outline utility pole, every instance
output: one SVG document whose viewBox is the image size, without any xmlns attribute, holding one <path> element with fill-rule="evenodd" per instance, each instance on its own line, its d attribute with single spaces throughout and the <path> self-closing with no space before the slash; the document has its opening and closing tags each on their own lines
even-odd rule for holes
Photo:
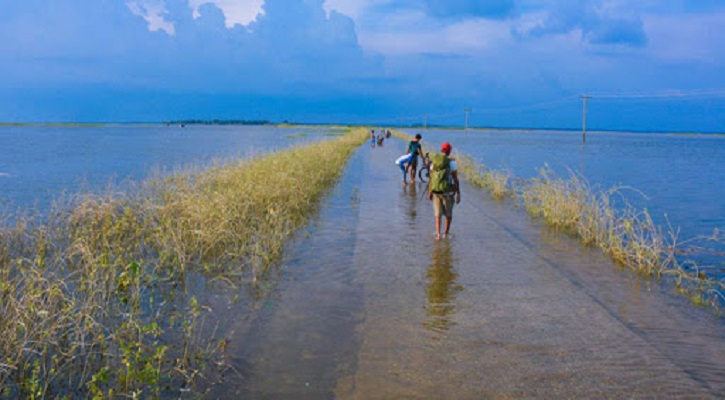
<svg viewBox="0 0 725 400">
<path fill-rule="evenodd" d="M 468 129 L 469 115 L 471 111 L 471 109 L 469 108 L 465 108 L 464 110 L 466 114 L 465 121 L 465 131 L 469 130 Z"/>
<path fill-rule="evenodd" d="M 427 114 L 424 114 L 424 129 L 427 129 L 427 121 L 428 117 Z"/>
<path fill-rule="evenodd" d="M 584 144 L 586 141 L 586 130 L 587 108 L 587 102 L 592 97 L 588 95 L 584 95 L 579 97 L 583 99 L 583 107 L 582 128 L 582 140 Z"/>
</svg>

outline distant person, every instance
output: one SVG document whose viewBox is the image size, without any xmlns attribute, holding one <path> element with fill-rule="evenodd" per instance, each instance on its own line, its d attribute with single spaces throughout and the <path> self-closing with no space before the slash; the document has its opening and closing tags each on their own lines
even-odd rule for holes
<svg viewBox="0 0 725 400">
<path fill-rule="evenodd" d="M 390 130 L 386 130 L 386 135 L 385 135 L 388 140 L 391 136 L 391 132 Z"/>
<path fill-rule="evenodd" d="M 378 146 L 382 146 L 385 138 L 383 134 L 381 133 L 377 135 L 377 144 Z"/>
<path fill-rule="evenodd" d="M 445 215 L 446 221 L 445 226 L 445 230 L 442 236 L 444 238 L 448 237 L 451 223 L 454 204 L 459 204 L 461 200 L 460 187 L 457 172 L 457 164 L 455 160 L 449 157 L 452 150 L 450 143 L 446 142 L 441 147 L 441 153 L 431 156 L 431 169 L 429 187 L 429 199 L 433 201 L 436 231 L 436 239 L 441 239 L 441 217 Z"/>
<path fill-rule="evenodd" d="M 410 165 L 410 171 L 411 183 L 415 183 L 415 175 L 417 170 L 418 162 L 418 156 L 421 154 L 422 148 L 420 141 L 422 140 L 422 134 L 416 134 L 414 139 L 408 143 L 408 153 L 413 155 Z"/>
<path fill-rule="evenodd" d="M 413 157 L 410 153 L 406 153 L 400 157 L 395 161 L 396 165 L 398 165 L 402 172 L 403 176 L 403 181 L 404 185 L 407 185 L 407 168 L 409 167 L 412 157 Z"/>
<path fill-rule="evenodd" d="M 373 131 L 372 129 L 370 133 L 371 137 L 371 143 L 374 147 L 376 141 L 376 137 L 374 129 Z"/>
</svg>

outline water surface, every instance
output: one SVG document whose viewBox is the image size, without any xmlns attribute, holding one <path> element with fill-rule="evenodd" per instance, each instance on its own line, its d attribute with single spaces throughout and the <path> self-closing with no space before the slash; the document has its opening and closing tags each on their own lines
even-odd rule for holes
<svg viewBox="0 0 725 400">
<path fill-rule="evenodd" d="M 453 238 L 441 241 L 434 240 L 432 208 L 421 185 L 403 186 L 394 161 L 405 145 L 396 139 L 379 148 L 362 147 L 351 162 L 336 191 L 324 202 L 319 217 L 287 256 L 264 307 L 252 313 L 253 317 L 221 312 L 216 316 L 224 321 L 236 321 L 227 332 L 230 374 L 221 384 L 210 386 L 210 397 L 339 399 L 398 398 L 514 399 L 523 398 L 719 398 L 725 395 L 725 325 L 706 311 L 696 308 L 666 285 L 637 279 L 636 275 L 618 268 L 596 250 L 582 248 L 577 242 L 542 226 L 509 204 L 492 202 L 484 191 L 464 185 L 463 203 L 454 210 Z"/>
<path fill-rule="evenodd" d="M 582 176 L 592 185 L 604 189 L 623 187 L 622 191 L 634 207 L 648 210 L 656 223 L 666 231 L 672 226 L 682 240 L 711 236 L 715 230 L 725 231 L 725 140 L 725 135 L 604 132 L 589 132 L 583 144 L 581 131 L 480 130 L 430 130 L 411 131 L 407 133 L 422 133 L 424 143 L 430 144 L 429 149 L 436 150 L 443 141 L 450 141 L 456 149 L 489 167 L 509 169 L 515 176 L 526 178 L 537 176 L 539 168 L 547 165 L 561 176 L 568 177 L 571 172 Z M 717 264 L 714 270 L 725 271 L 725 252 L 707 260 Z M 716 250 L 725 251 L 725 243 L 714 246 Z"/>
<path fill-rule="evenodd" d="M 41 210 L 47 210 L 52 201 L 63 192 L 74 193 L 81 189 L 100 190 L 112 180 L 142 179 L 155 169 L 170 170 L 183 166 L 204 166 L 215 160 L 225 160 L 248 157 L 306 142 L 324 139 L 336 132 L 330 129 L 309 127 L 291 128 L 280 128 L 269 126 L 232 126 L 189 125 L 185 127 L 160 125 L 107 125 L 88 127 L 40 126 L 0 126 L 0 204 L 12 208 L 37 205 Z"/>
</svg>

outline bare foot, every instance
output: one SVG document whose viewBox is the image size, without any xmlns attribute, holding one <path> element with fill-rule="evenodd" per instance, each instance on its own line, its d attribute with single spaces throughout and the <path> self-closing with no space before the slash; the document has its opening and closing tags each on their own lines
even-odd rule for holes
<svg viewBox="0 0 725 400">
<path fill-rule="evenodd" d="M 440 240 L 441 238 L 440 232 L 439 234 L 437 231 L 436 236 L 436 240 Z"/>
</svg>

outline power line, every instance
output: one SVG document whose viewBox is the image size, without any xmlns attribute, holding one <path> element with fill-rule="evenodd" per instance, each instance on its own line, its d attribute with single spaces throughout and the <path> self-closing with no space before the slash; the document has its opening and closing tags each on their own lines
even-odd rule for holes
<svg viewBox="0 0 725 400">
<path fill-rule="evenodd" d="M 589 96 L 598 99 L 658 99 L 687 98 L 697 99 L 698 98 L 714 98 L 725 97 L 725 89 L 706 89 L 704 90 L 682 91 L 671 91 L 644 93 L 615 93 L 593 94 Z"/>
<path fill-rule="evenodd" d="M 476 107 L 478 114 L 487 113 L 501 113 L 516 112 L 532 110 L 537 109 L 544 109 L 564 103 L 569 102 L 573 100 L 578 98 L 580 96 L 575 95 L 567 97 L 556 100 L 538 103 L 531 104 L 522 106 L 501 108 L 496 108 Z"/>
<path fill-rule="evenodd" d="M 476 108 L 478 114 L 498 114 L 550 109 L 568 103 L 574 104 L 573 100 L 579 99 L 583 99 L 586 107 L 587 100 L 671 100 L 675 99 L 690 100 L 721 98 L 725 98 L 725 89 L 704 89 L 686 91 L 676 90 L 657 92 L 611 93 L 601 93 L 587 94 L 586 96 L 574 95 L 550 101 L 535 103 L 512 107 L 493 108 L 480 106 L 466 108 L 466 127 L 469 117 L 470 109 Z M 422 114 L 393 117 L 387 118 L 391 120 L 399 118 L 400 126 L 404 125 L 404 119 L 410 121 L 423 121 L 423 126 L 426 127 L 432 122 L 436 120 L 458 118 L 460 115 L 460 111 L 437 114 L 426 113 Z M 585 133 L 586 116 L 583 116 L 583 132 Z"/>
</svg>

